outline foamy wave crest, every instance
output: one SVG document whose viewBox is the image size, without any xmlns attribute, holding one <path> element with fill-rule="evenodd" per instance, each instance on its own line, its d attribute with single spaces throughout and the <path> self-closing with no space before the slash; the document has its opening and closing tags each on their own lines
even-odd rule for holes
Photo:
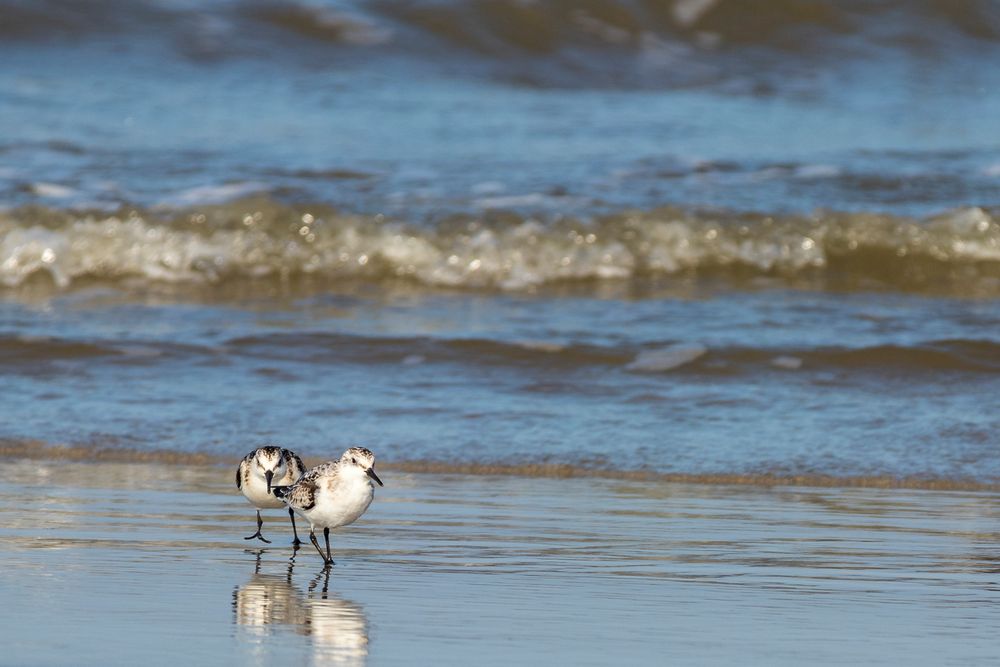
<svg viewBox="0 0 1000 667">
<path fill-rule="evenodd" d="M 520 290 L 549 284 L 664 277 L 681 274 L 743 280 L 765 276 L 792 282 L 808 279 L 841 288 L 955 289 L 990 295 L 1000 293 L 1000 224 L 989 212 L 973 207 L 924 221 L 871 214 L 820 214 L 809 217 L 784 217 L 691 214 L 667 210 L 612 215 L 588 222 L 563 220 L 551 223 L 511 216 L 500 222 L 471 218 L 421 226 L 371 217 L 341 215 L 319 208 L 293 208 L 264 198 L 244 200 L 164 215 L 135 211 L 122 215 L 77 214 L 51 209 L 21 209 L 0 214 L 0 281 L 9 288 L 47 277 L 60 289 L 84 280 L 213 284 L 234 279 L 289 279 L 312 276 L 325 280 L 404 280 L 435 287 Z"/>
</svg>

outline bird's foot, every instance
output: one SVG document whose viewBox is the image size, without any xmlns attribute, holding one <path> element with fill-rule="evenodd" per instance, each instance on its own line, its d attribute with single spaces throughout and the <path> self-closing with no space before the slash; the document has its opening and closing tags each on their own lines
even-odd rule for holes
<svg viewBox="0 0 1000 667">
<path fill-rule="evenodd" d="M 255 534 L 248 536 L 243 539 L 250 540 L 255 538 L 270 545 L 271 541 L 263 537 L 259 530 Z"/>
</svg>

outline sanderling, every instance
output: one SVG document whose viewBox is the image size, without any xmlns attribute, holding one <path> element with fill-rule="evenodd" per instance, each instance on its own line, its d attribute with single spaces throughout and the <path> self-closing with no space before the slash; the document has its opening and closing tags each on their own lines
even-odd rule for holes
<svg viewBox="0 0 1000 667">
<path fill-rule="evenodd" d="M 265 446 L 252 451 L 240 462 L 236 474 L 236 484 L 250 503 L 257 507 L 257 532 L 243 539 L 256 538 L 266 543 L 270 543 L 260 532 L 262 525 L 260 510 L 267 508 L 279 508 L 285 505 L 273 493 L 273 487 L 280 485 L 290 485 L 300 479 L 305 469 L 301 459 L 292 451 L 275 446 Z M 294 512 L 289 508 L 289 514 L 293 528 L 294 540 L 293 544 L 297 546 L 301 544 L 295 527 Z"/>
<path fill-rule="evenodd" d="M 382 486 L 382 482 L 373 470 L 374 456 L 372 452 L 362 447 L 354 447 L 347 450 L 338 461 L 327 462 L 313 468 L 294 484 L 274 487 L 274 494 L 285 502 L 290 509 L 307 519 L 310 523 L 310 539 L 327 566 L 334 564 L 330 552 L 329 533 L 331 528 L 336 528 L 353 523 L 366 511 L 374 496 L 373 480 Z M 314 533 L 317 527 L 323 527 L 326 549 L 325 556 Z"/>
</svg>

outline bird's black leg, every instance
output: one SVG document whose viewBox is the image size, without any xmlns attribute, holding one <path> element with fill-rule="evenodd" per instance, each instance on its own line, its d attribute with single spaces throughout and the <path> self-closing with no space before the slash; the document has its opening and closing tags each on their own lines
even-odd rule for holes
<svg viewBox="0 0 1000 667">
<path fill-rule="evenodd" d="M 266 543 L 270 543 L 270 541 L 263 537 L 260 531 L 263 523 L 260 513 L 260 510 L 257 510 L 257 532 L 243 539 L 248 540 L 256 538 Z"/>
<path fill-rule="evenodd" d="M 293 529 L 294 538 L 293 542 L 293 546 L 298 547 L 302 544 L 301 540 L 298 538 L 296 526 L 294 516 L 294 511 L 289 507 L 288 511 Z"/>
<path fill-rule="evenodd" d="M 324 554 L 312 529 L 310 531 L 310 539 L 312 543 L 323 560 L 325 565 L 329 565 L 330 563 Z"/>
<path fill-rule="evenodd" d="M 334 564 L 334 562 L 331 555 L 330 548 L 329 536 L 330 530 L 327 526 L 324 529 L 324 535 L 326 546 L 326 560 L 328 564 Z"/>
</svg>

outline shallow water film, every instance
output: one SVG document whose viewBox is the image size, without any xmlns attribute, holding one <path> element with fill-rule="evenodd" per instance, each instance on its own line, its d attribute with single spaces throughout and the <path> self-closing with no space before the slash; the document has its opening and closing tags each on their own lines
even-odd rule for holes
<svg viewBox="0 0 1000 667">
<path fill-rule="evenodd" d="M 989 664 L 995 656 L 1000 590 L 996 492 L 781 488 L 478 476 L 449 476 L 382 472 L 386 485 L 361 523 L 334 534 L 334 566 L 326 571 L 309 544 L 294 552 L 287 520 L 271 510 L 264 527 L 274 544 L 253 546 L 240 539 L 254 526 L 252 508 L 230 489 L 230 468 L 172 466 L 166 479 L 161 465 L 23 462 L 3 468 L 0 496 L 0 594 L 18 613 L 8 616 L 4 664 L 172 664 L 186 656 L 205 664 L 402 664 L 416 659 L 446 664 L 570 661 L 581 664 L 718 663 L 788 664 Z M 41 484 L 56 489 L 29 515 L 20 507 Z"/>
</svg>

